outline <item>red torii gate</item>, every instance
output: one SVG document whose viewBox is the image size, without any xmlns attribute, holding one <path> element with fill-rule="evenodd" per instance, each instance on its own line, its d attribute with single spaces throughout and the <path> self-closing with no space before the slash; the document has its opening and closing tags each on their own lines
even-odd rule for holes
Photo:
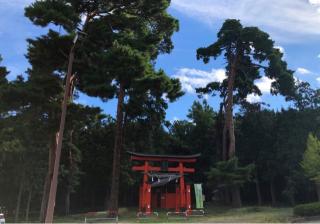
<svg viewBox="0 0 320 224">
<path fill-rule="evenodd" d="M 168 181 L 164 183 L 168 183 L 172 180 L 179 179 L 179 185 L 176 186 L 175 193 L 166 193 L 160 196 L 166 198 L 172 198 L 163 205 L 161 205 L 161 208 L 175 208 L 175 212 L 186 212 L 187 215 L 191 210 L 191 189 L 190 184 L 186 184 L 184 177 L 185 173 L 195 173 L 195 168 L 189 168 L 184 166 L 185 163 L 195 163 L 197 159 L 201 154 L 189 155 L 155 155 L 131 152 L 127 152 L 131 155 L 131 161 L 140 161 L 144 164 L 137 166 L 133 166 L 131 170 L 143 172 L 143 180 L 140 187 L 139 202 L 139 212 L 147 215 L 152 213 L 152 197 L 151 199 L 152 191 L 152 182 L 151 184 L 148 177 L 153 176 L 157 177 L 162 176 L 168 177 Z M 167 163 L 177 163 L 177 166 L 173 167 L 169 167 Z M 151 163 L 161 163 L 161 166 L 155 166 Z M 156 171 L 158 174 L 153 175 Z M 157 197 L 154 194 L 153 197 Z"/>
</svg>

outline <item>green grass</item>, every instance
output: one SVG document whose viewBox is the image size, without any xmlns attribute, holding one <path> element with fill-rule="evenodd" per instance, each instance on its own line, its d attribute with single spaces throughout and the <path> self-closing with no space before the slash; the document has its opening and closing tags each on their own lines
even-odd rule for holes
<svg viewBox="0 0 320 224">
<path fill-rule="evenodd" d="M 190 217 L 186 219 L 167 219 L 165 211 L 159 212 L 159 217 L 154 217 L 147 219 L 136 219 L 136 208 L 124 208 L 120 209 L 119 214 L 119 223 L 176 223 L 187 222 L 192 223 L 229 222 L 249 223 L 258 222 L 274 222 L 290 222 L 293 217 L 292 212 L 292 208 L 283 208 L 261 207 L 252 206 L 250 207 L 245 207 L 237 209 L 228 207 L 219 207 L 211 206 L 206 209 L 207 214 L 203 217 Z M 100 212 L 90 217 L 85 214 L 81 214 L 73 215 L 65 217 L 55 217 L 54 222 L 81 222 L 83 223 L 86 216 L 89 218 L 102 218 L 106 217 L 106 212 Z M 103 222 L 109 222 L 107 221 L 100 221 Z"/>
</svg>

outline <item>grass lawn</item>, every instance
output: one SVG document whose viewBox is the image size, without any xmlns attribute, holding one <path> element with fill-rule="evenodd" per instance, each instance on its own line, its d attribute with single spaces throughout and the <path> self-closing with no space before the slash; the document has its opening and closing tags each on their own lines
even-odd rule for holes
<svg viewBox="0 0 320 224">
<path fill-rule="evenodd" d="M 159 212 L 159 217 L 154 217 L 146 219 L 136 219 L 136 208 L 124 208 L 120 209 L 119 214 L 119 223 L 176 223 L 187 222 L 191 223 L 230 222 L 240 222 L 244 223 L 263 222 L 290 222 L 293 218 L 292 212 L 292 208 L 281 208 L 263 207 L 259 207 L 253 206 L 236 209 L 228 207 L 219 207 L 211 206 L 206 209 L 207 214 L 203 217 L 190 217 L 186 219 L 182 219 L 166 218 L 166 211 Z M 89 216 L 85 214 L 81 214 L 64 217 L 55 217 L 54 222 L 84 222 L 85 217 L 90 218 L 104 218 L 107 214 L 104 212 L 99 212 L 94 215 Z M 97 220 L 93 222 L 107 222 L 109 221 L 103 220 Z"/>
</svg>

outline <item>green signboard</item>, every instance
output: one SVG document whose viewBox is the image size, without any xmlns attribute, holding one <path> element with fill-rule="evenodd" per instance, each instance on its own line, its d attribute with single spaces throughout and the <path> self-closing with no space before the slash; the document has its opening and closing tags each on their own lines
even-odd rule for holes
<svg viewBox="0 0 320 224">
<path fill-rule="evenodd" d="M 199 209 L 203 209 L 203 199 L 202 188 L 202 184 L 194 184 L 195 195 L 196 203 L 196 208 Z"/>
</svg>

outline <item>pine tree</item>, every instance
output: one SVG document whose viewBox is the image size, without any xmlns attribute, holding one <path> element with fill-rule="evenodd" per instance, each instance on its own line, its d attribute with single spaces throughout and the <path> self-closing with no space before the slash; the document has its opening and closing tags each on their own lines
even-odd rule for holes
<svg viewBox="0 0 320 224">
<path fill-rule="evenodd" d="M 113 213 L 117 213 L 118 207 L 118 200 L 120 156 L 123 134 L 123 116 L 125 99 L 134 93 L 135 86 L 145 83 L 145 93 L 138 95 L 151 94 L 158 99 L 166 93 L 170 101 L 181 95 L 179 81 L 168 79 L 164 73 L 156 71 L 153 66 L 154 61 L 160 53 L 169 53 L 173 47 L 171 39 L 172 34 L 178 29 L 178 22 L 167 13 L 170 0 L 117 1 L 85 1 L 63 0 L 56 1 L 47 0 L 43 1 L 37 1 L 30 6 L 26 8 L 26 15 L 35 25 L 47 26 L 51 23 L 63 27 L 66 34 L 62 35 L 55 31 L 51 31 L 36 42 L 49 48 L 45 51 L 33 43 L 34 50 L 38 55 L 32 63 L 42 66 L 48 63 L 45 59 L 53 62 L 48 64 L 56 68 L 50 72 L 60 72 L 63 76 L 65 69 L 66 49 L 70 48 L 72 38 L 77 29 L 81 27 L 85 35 L 76 48 L 76 54 L 73 72 L 78 78 L 77 88 L 91 96 L 97 96 L 104 100 L 117 98 L 118 102 L 117 108 L 113 171 L 109 209 Z M 85 24 L 81 26 L 81 20 L 85 17 Z M 42 51 L 44 55 L 40 57 Z"/>
<path fill-rule="evenodd" d="M 217 35 L 218 39 L 216 42 L 205 48 L 199 48 L 197 51 L 197 59 L 202 59 L 204 63 L 208 63 L 211 57 L 216 58 L 223 55 L 227 63 L 226 70 L 226 74 L 227 78 L 221 83 L 214 82 L 208 84 L 203 91 L 208 92 L 219 91 L 222 98 L 222 103 L 224 110 L 224 119 L 222 156 L 223 160 L 227 160 L 235 156 L 235 140 L 233 114 L 233 107 L 235 103 L 240 103 L 246 100 L 247 95 L 252 93 L 261 95 L 259 88 L 255 85 L 254 81 L 262 77 L 261 71 L 263 71 L 265 76 L 273 80 L 271 90 L 271 94 L 293 95 L 294 89 L 293 71 L 287 69 L 287 64 L 282 59 L 282 54 L 278 49 L 274 48 L 274 43 L 270 38 L 268 34 L 255 27 L 243 27 L 238 20 L 230 19 L 225 21 Z M 241 206 L 239 190 L 236 191 L 239 193 L 233 192 L 234 197 L 232 201 L 234 206 Z"/>
</svg>

